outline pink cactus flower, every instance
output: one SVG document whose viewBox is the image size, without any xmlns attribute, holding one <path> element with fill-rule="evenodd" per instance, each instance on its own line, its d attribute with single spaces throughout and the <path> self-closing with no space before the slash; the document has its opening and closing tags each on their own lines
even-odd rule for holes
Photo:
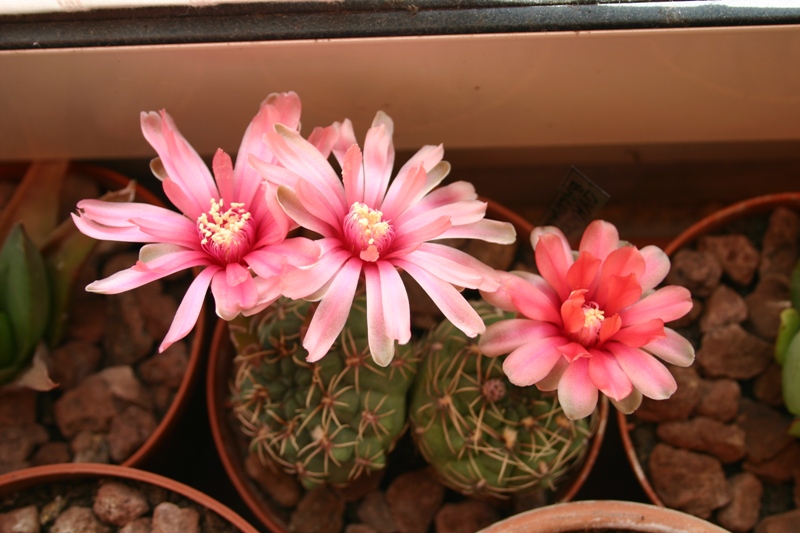
<svg viewBox="0 0 800 533">
<path fill-rule="evenodd" d="M 378 112 L 366 136 L 363 153 L 357 144 L 351 122 L 337 123 L 318 135 L 320 145 L 330 147 L 343 170 L 341 180 L 327 160 L 328 153 L 315 148 L 291 128 L 278 125 L 265 138 L 281 165 L 273 165 L 251 156 L 251 162 L 267 180 L 278 185 L 278 200 L 288 215 L 302 226 L 322 235 L 318 241 L 323 251 L 320 261 L 312 266 L 293 269 L 282 279 L 282 290 L 286 296 L 320 301 L 303 341 L 310 362 L 323 358 L 344 327 L 360 279 L 365 281 L 367 300 L 368 343 L 375 362 L 387 366 L 393 358 L 396 341 L 405 345 L 411 338 L 409 299 L 399 271 L 404 271 L 417 281 L 450 320 L 465 333 L 474 337 L 486 329 L 481 319 L 456 288 L 498 289 L 494 271 L 474 258 L 447 245 L 430 241 L 449 238 L 475 238 L 498 243 L 510 243 L 516 239 L 511 224 L 484 219 L 487 204 L 478 200 L 473 186 L 462 181 L 436 188 L 450 171 L 441 146 L 424 146 L 402 166 L 390 185 L 394 159 L 393 122 L 385 113 Z"/>
<path fill-rule="evenodd" d="M 192 282 L 160 347 L 160 351 L 187 335 L 196 322 L 209 286 L 215 299 L 217 315 L 228 321 L 240 313 L 248 315 L 259 311 L 277 299 L 280 294 L 279 277 L 286 264 L 301 265 L 313 263 L 319 256 L 319 247 L 306 238 L 285 238 L 293 225 L 277 203 L 274 190 L 246 162 L 247 155 L 254 154 L 265 160 L 274 160 L 273 155 L 262 141 L 264 133 L 279 122 L 295 129 L 299 126 L 300 100 L 294 92 L 268 96 L 245 132 L 234 168 L 230 156 L 219 149 L 213 159 L 214 178 L 205 163 L 179 132 L 172 118 L 165 111 L 141 113 L 141 126 L 145 137 L 160 156 L 150 166 L 162 181 L 165 194 L 184 214 L 148 204 L 134 203 L 114 203 L 95 200 L 82 200 L 72 218 L 83 233 L 97 239 L 117 241 L 150 243 L 142 247 L 136 265 L 86 286 L 88 291 L 106 294 L 121 293 L 188 268 L 205 267 Z"/>
<path fill-rule="evenodd" d="M 617 229 L 610 223 L 594 220 L 584 232 L 576 259 L 564 235 L 555 228 L 538 228 L 531 236 L 539 275 L 522 273 L 506 274 L 497 292 L 483 295 L 486 300 L 505 310 L 517 312 L 519 317 L 491 324 L 478 344 L 486 356 L 508 355 L 503 364 L 504 371 L 512 383 L 521 386 L 537 385 L 541 390 L 556 390 L 565 413 L 571 420 L 586 417 L 595 409 L 599 391 L 608 396 L 620 410 L 629 413 L 638 408 L 643 395 L 655 399 L 667 399 L 676 389 L 676 382 L 666 367 L 653 356 L 675 365 L 688 366 L 694 361 L 694 350 L 688 340 L 663 325 L 688 313 L 692 306 L 689 290 L 673 285 L 653 290 L 667 275 L 670 265 L 668 257 L 656 246 L 646 246 L 640 250 L 620 241 Z"/>
</svg>

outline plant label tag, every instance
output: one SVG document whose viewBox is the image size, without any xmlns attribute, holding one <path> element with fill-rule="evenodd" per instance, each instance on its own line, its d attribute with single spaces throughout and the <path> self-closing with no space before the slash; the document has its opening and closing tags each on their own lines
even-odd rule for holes
<svg viewBox="0 0 800 533">
<path fill-rule="evenodd" d="M 552 200 L 541 225 L 558 227 L 571 243 L 579 237 L 583 231 L 611 196 L 576 168 L 571 167 Z"/>
</svg>

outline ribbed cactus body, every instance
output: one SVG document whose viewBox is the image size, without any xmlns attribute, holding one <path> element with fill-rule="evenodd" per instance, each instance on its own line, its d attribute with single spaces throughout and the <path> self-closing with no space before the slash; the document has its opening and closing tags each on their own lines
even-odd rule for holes
<svg viewBox="0 0 800 533">
<path fill-rule="evenodd" d="M 581 461 L 588 447 L 593 425 L 591 420 L 570 421 L 563 413 L 554 393 L 540 391 L 535 387 L 518 387 L 511 384 L 502 372 L 502 358 L 489 358 L 480 353 L 476 340 L 467 337 L 446 320 L 431 330 L 422 343 L 420 372 L 415 382 L 409 414 L 414 438 L 423 456 L 434 467 L 445 484 L 466 495 L 502 497 L 536 488 L 555 489 L 560 479 Z M 482 301 L 474 305 L 487 324 L 509 316 Z"/>
<path fill-rule="evenodd" d="M 397 353 L 388 367 L 380 367 L 373 362 L 367 340 L 365 301 L 360 295 L 355 300 L 345 328 L 328 354 L 316 363 L 305 362 L 307 352 L 301 347 L 302 336 L 313 308 L 309 302 L 281 299 L 257 316 L 230 323 L 231 337 L 237 349 L 235 363 L 236 373 L 232 387 L 233 409 L 244 431 L 251 439 L 251 448 L 263 457 L 269 457 L 286 471 L 295 474 L 307 489 L 325 483 L 343 487 L 364 472 L 384 468 L 388 454 L 406 427 L 407 395 L 417 369 L 418 361 L 411 344 L 397 347 Z"/>
</svg>

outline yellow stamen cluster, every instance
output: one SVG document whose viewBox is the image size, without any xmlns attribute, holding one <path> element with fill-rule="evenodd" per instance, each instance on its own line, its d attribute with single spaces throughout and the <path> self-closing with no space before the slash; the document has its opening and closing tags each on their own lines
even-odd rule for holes
<svg viewBox="0 0 800 533">
<path fill-rule="evenodd" d="M 595 304 L 584 309 L 584 328 L 590 328 L 594 330 L 599 328 L 604 319 L 604 311 L 599 309 Z"/>
<path fill-rule="evenodd" d="M 360 238 L 362 247 L 361 258 L 367 261 L 375 261 L 379 258 L 380 251 L 376 245 L 376 241 L 380 241 L 390 231 L 391 227 L 389 223 L 381 219 L 383 215 L 381 211 L 375 210 L 360 202 L 355 202 L 351 207 L 349 215 Z"/>
<path fill-rule="evenodd" d="M 251 218 L 251 214 L 244 209 L 244 204 L 233 202 L 227 210 L 221 212 L 224 206 L 224 198 L 217 201 L 211 198 L 211 207 L 209 211 L 200 215 L 197 220 L 197 225 L 200 232 L 203 237 L 201 244 L 208 244 L 209 238 L 215 244 L 225 246 L 230 245 L 235 239 L 240 230 L 246 225 L 247 221 Z"/>
</svg>

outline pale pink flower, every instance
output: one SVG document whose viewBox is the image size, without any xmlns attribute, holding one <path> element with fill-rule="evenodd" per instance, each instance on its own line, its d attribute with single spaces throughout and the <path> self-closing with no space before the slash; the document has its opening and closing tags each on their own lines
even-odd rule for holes
<svg viewBox="0 0 800 533">
<path fill-rule="evenodd" d="M 470 337 L 484 332 L 484 323 L 456 288 L 479 288 L 490 291 L 498 287 L 493 270 L 474 258 L 447 245 L 429 241 L 448 238 L 474 238 L 506 244 L 516 240 L 511 224 L 484 219 L 486 203 L 478 200 L 473 185 L 460 181 L 436 189 L 451 167 L 443 160 L 442 146 L 425 146 L 403 165 L 390 185 L 394 159 L 393 122 L 385 113 L 378 112 L 365 138 L 363 157 L 348 119 L 311 135 L 328 150 L 319 151 L 291 128 L 278 125 L 265 138 L 281 165 L 272 165 L 251 157 L 251 162 L 267 180 L 278 184 L 278 200 L 288 215 L 302 226 L 322 235 L 318 241 L 323 251 L 320 261 L 313 266 L 293 269 L 282 279 L 282 290 L 289 298 L 321 299 L 303 341 L 310 362 L 322 358 L 343 329 L 360 279 L 365 281 L 367 300 L 368 342 L 375 362 L 387 366 L 394 355 L 395 341 L 406 344 L 411 338 L 409 299 L 399 272 L 404 271 L 417 281 L 450 320 Z M 326 159 L 331 148 L 343 171 L 341 180 Z"/>
<path fill-rule="evenodd" d="M 79 201 L 73 220 L 82 232 L 96 239 L 148 243 L 140 249 L 139 260 L 133 266 L 87 286 L 88 291 L 106 294 L 121 293 L 188 268 L 204 267 L 192 282 L 160 347 L 161 351 L 188 334 L 196 322 L 209 286 L 215 299 L 217 315 L 228 321 L 240 313 L 253 314 L 276 300 L 280 294 L 279 276 L 286 264 L 311 264 L 319 258 L 319 247 L 306 238 L 285 238 L 293 225 L 277 203 L 274 190 L 246 163 L 247 156 L 252 153 L 265 160 L 274 160 L 273 155 L 262 141 L 265 132 L 279 122 L 292 129 L 299 126 L 300 100 L 295 93 L 270 94 L 245 132 L 234 168 L 230 156 L 219 149 L 213 159 L 214 178 L 205 163 L 179 132 L 171 117 L 165 111 L 141 113 L 141 126 L 145 137 L 160 156 L 150 166 L 162 181 L 165 194 L 183 214 L 153 205 L 137 203 L 117 203 L 89 200 Z"/>
<path fill-rule="evenodd" d="M 694 359 L 694 349 L 686 339 L 663 325 L 688 313 L 692 306 L 690 292 L 683 287 L 667 286 L 653 290 L 667 275 L 670 265 L 668 257 L 656 246 L 646 246 L 640 250 L 620 241 L 616 227 L 604 221 L 593 221 L 584 232 L 576 259 L 565 237 L 556 228 L 538 228 L 531 236 L 539 275 L 522 273 L 505 275 L 498 292 L 483 295 L 486 300 L 508 311 L 516 311 L 519 317 L 492 324 L 480 340 L 480 348 L 486 356 L 508 355 L 503 364 L 504 371 L 512 383 L 521 386 L 537 385 L 542 390 L 558 390 L 558 397 L 566 415 L 573 420 L 587 416 L 596 408 L 599 389 L 621 410 L 628 414 L 638 407 L 643 395 L 655 399 L 667 399 L 676 389 L 676 382 L 667 368 L 653 356 L 675 365 L 688 366 Z"/>
</svg>

